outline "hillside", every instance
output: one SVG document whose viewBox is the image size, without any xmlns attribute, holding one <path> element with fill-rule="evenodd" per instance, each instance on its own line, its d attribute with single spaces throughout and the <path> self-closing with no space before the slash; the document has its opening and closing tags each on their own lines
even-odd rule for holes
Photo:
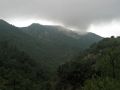
<svg viewBox="0 0 120 90">
<path fill-rule="evenodd" d="M 0 42 L 0 89 L 8 90 L 8 88 L 11 89 L 24 90 L 28 89 L 29 90 L 59 90 L 87 90 L 119 90 L 120 88 L 120 59 L 119 61 L 120 55 L 120 50 L 119 52 L 120 46 L 120 40 L 119 36 L 118 38 L 110 37 L 112 38 L 105 38 L 99 42 L 94 44 L 88 49 L 83 52 L 81 52 L 79 56 L 77 58 L 73 58 L 71 61 L 67 61 L 62 64 L 58 67 L 57 72 L 54 72 L 53 75 L 48 74 L 48 73 L 45 68 L 43 68 L 41 64 L 36 62 L 36 60 L 34 60 L 28 55 L 24 52 L 19 50 L 15 45 L 11 44 L 11 41 L 4 41 Z"/>
<path fill-rule="evenodd" d="M 55 85 L 56 88 L 59 88 L 59 90 L 63 90 L 64 87 L 64 90 L 79 90 L 77 89 L 84 90 L 119 90 L 120 88 L 120 52 L 120 40 L 119 36 L 118 38 L 111 37 L 113 38 L 106 38 L 101 41 L 98 43 L 93 45 L 76 59 L 71 60 L 73 61 L 67 62 L 59 67 L 57 72 L 57 81 L 54 82 L 56 82 Z"/>
<path fill-rule="evenodd" d="M 20 51 L 26 51 L 24 52 L 28 53 L 29 56 L 31 56 L 31 58 L 37 57 L 35 58 L 38 59 L 37 56 L 42 53 L 43 53 L 43 52 L 39 46 L 40 45 L 42 44 L 36 40 L 36 39 L 29 35 L 21 31 L 21 29 L 11 25 L 8 23 L 2 20 L 0 20 L 0 41 L 9 41 L 9 43 L 13 44 L 11 45 L 16 45 Z"/>
<path fill-rule="evenodd" d="M 61 30 L 61 27 L 45 26 L 37 24 L 32 24 L 32 25 L 28 27 L 20 28 L 14 26 L 2 20 L 0 20 L 0 72 L 1 70 L 0 79 L 0 88 L 3 89 L 7 90 L 8 88 L 20 90 L 22 89 L 39 90 L 39 89 L 44 90 L 64 90 L 97 90 L 118 90 L 120 89 L 119 84 L 120 86 L 120 50 L 119 52 L 120 46 L 120 39 L 119 37 L 115 38 L 114 37 L 102 39 L 102 38 L 92 33 L 89 33 L 85 35 L 80 35 L 71 31 L 65 31 L 63 27 Z M 88 46 L 92 44 L 92 46 Z"/>
<path fill-rule="evenodd" d="M 15 45 L 22 51 L 26 52 L 32 58 L 38 62 L 42 65 L 46 67 L 52 68 L 51 69 L 51 70 L 58 66 L 59 65 L 77 56 L 78 52 L 79 52 L 84 49 L 89 47 L 92 44 L 96 42 L 97 42 L 102 39 L 101 37 L 94 34 L 90 33 L 86 35 L 82 36 L 84 38 L 74 38 L 73 35 L 77 35 L 75 36 L 79 37 L 79 35 L 74 33 L 75 32 L 70 32 L 72 33 L 68 35 L 68 33 L 66 32 L 62 32 L 64 31 L 56 28 L 57 27 L 44 26 L 37 24 L 32 24 L 31 26 L 23 28 L 19 28 L 12 25 L 2 20 L 0 20 L 0 41 L 8 40 L 11 44 Z"/>
<path fill-rule="evenodd" d="M 52 65 L 57 65 L 63 63 L 65 62 L 63 61 L 67 61 L 77 56 L 80 51 L 82 51 L 87 48 L 92 44 L 96 42 L 97 42 L 103 38 L 99 36 L 92 33 L 89 33 L 84 35 L 80 35 L 70 30 L 68 30 L 64 28 L 56 26 L 46 26 L 34 23 L 34 24 L 31 25 L 27 27 L 22 28 L 24 32 L 25 32 L 30 35 L 35 37 L 35 38 L 39 39 L 40 42 L 44 43 L 44 47 L 43 45 L 44 51 L 46 51 L 47 57 L 45 55 L 45 58 L 49 58 L 55 63 Z M 59 61 L 56 61 L 57 60 Z"/>
<path fill-rule="evenodd" d="M 39 90 L 36 88 L 40 88 L 39 89 L 43 86 L 41 84 L 45 82 L 46 81 L 48 77 L 46 76 L 47 74 L 45 70 L 41 65 L 36 62 L 34 61 L 36 60 L 31 59 L 29 55 L 28 55 L 24 52 L 23 51 L 19 51 L 19 50 L 15 45 L 11 45 L 8 41 L 2 41 L 4 42 L 0 42 L 0 89 L 3 90 L 9 90 L 7 89 L 12 90 Z"/>
<path fill-rule="evenodd" d="M 30 35 L 35 37 L 39 39 L 45 43 L 56 44 L 60 46 L 60 45 L 65 44 L 64 47 L 67 43 L 67 46 L 79 48 L 83 50 L 87 48 L 92 44 L 95 42 L 97 42 L 101 40 L 103 38 L 95 34 L 91 33 L 81 34 L 81 35 L 71 30 L 69 30 L 65 28 L 58 26 L 48 26 L 42 25 L 35 23 L 31 24 L 30 26 L 22 28 L 24 32 L 28 33 Z"/>
</svg>

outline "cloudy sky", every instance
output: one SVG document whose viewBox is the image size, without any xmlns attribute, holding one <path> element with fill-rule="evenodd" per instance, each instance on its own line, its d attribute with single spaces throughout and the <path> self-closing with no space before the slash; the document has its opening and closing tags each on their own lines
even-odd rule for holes
<svg viewBox="0 0 120 90">
<path fill-rule="evenodd" d="M 0 0 L 0 18 L 6 20 L 11 23 L 17 26 L 26 26 L 34 22 L 40 23 L 46 25 L 59 25 L 67 27 L 72 28 L 75 30 L 82 32 L 86 32 L 86 31 L 95 33 L 105 37 L 113 35 L 118 36 L 120 35 L 120 0 Z"/>
</svg>

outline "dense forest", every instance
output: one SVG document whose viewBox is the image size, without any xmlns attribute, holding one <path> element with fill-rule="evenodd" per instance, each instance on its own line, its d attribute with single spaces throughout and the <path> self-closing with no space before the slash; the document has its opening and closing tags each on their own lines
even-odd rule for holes
<svg viewBox="0 0 120 90">
<path fill-rule="evenodd" d="M 15 46 L 11 44 L 7 41 L 0 42 L 0 89 L 3 90 L 53 90 L 119 90 L 120 88 L 120 60 L 119 62 L 120 54 L 120 50 L 119 52 L 120 46 L 120 40 L 119 36 L 118 38 L 110 37 L 112 38 L 106 38 L 97 43 L 93 44 L 90 48 L 81 53 L 80 52 L 80 56 L 59 66 L 57 70 L 52 76 L 39 64 L 39 65 L 25 53 L 23 51 L 19 51 L 16 46 Z"/>
<path fill-rule="evenodd" d="M 48 79 L 46 75 L 45 68 L 44 71 L 40 64 L 39 65 L 25 53 L 22 51 L 20 51 L 16 48 L 17 47 L 9 43 L 9 41 L 2 41 L 4 42 L 0 42 L 0 89 L 3 90 L 9 90 L 7 89 L 12 90 L 38 90 L 38 87 L 40 90 L 41 86 L 40 88 L 42 82 L 47 80 Z"/>
<path fill-rule="evenodd" d="M 74 34 L 76 33 L 60 31 L 57 29 L 53 27 L 37 25 L 35 24 L 29 27 L 19 28 L 13 26 L 3 21 L 0 21 L 0 90 L 120 90 L 120 59 L 119 61 L 120 55 L 120 37 L 115 38 L 113 35 L 111 38 L 103 38 L 96 35 L 90 33 L 85 36 L 81 36 Z M 84 46 L 84 51 L 80 49 Z M 85 45 L 89 43 L 89 46 Z M 78 46 L 82 44 L 82 47 Z M 64 58 L 60 57 L 64 55 Z M 93 39 L 96 37 L 98 39 Z M 67 58 L 70 56 L 72 58 Z M 77 53 L 74 52 L 77 50 Z M 34 28 L 37 27 L 36 29 Z M 81 41 L 80 43 L 78 42 Z M 53 69 L 55 70 L 50 70 Z"/>
<path fill-rule="evenodd" d="M 120 40 L 119 36 L 118 38 L 110 37 L 112 38 L 106 38 L 101 41 L 98 43 L 93 44 L 90 48 L 83 53 L 82 52 L 78 58 L 64 64 L 58 67 L 57 75 L 56 88 L 62 90 L 120 90 L 120 54 Z"/>
<path fill-rule="evenodd" d="M 53 75 L 50 75 L 48 71 L 44 69 L 41 65 L 35 62 L 35 60 L 31 59 L 25 52 L 21 51 L 18 50 L 17 47 L 9 43 L 9 41 L 4 41 L 0 42 L 0 89 L 3 90 L 53 90 L 119 90 L 120 88 L 120 59 L 119 61 L 120 55 L 120 50 L 119 52 L 120 46 L 120 40 L 119 36 L 118 38 L 110 37 L 112 38 L 106 38 L 97 43 L 95 43 L 88 49 L 81 53 L 80 53 L 78 57 L 59 66 L 56 72 L 53 73 Z"/>
</svg>

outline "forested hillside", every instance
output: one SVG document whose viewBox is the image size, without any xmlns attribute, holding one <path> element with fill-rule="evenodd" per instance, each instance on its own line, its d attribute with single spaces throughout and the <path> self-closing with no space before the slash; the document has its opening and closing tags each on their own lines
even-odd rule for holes
<svg viewBox="0 0 120 90">
<path fill-rule="evenodd" d="M 2 20 L 1 22 L 0 20 L 0 89 L 3 90 L 59 90 L 119 90 L 120 88 L 120 59 L 119 61 L 120 55 L 120 39 L 119 37 L 115 38 L 113 36 L 110 38 L 105 38 L 101 40 L 103 38 L 91 33 L 81 36 L 71 31 L 66 31 L 59 29 L 62 27 L 58 27 L 42 26 L 38 24 L 32 24 L 32 26 L 27 27 L 23 28 L 19 28 L 9 24 L 6 22 Z"/>
<path fill-rule="evenodd" d="M 94 44 L 87 50 L 83 53 L 82 52 L 78 58 L 74 60 L 74 58 L 71 62 L 67 62 L 59 67 L 58 70 L 57 77 L 58 75 L 57 80 L 55 84 L 56 84 L 56 88 L 60 90 L 119 90 L 120 88 L 120 40 L 119 36 L 118 38 L 110 37 L 112 38 L 106 38 L 99 42 L 100 43 Z"/>
<path fill-rule="evenodd" d="M 103 38 L 99 36 L 92 33 L 88 33 L 84 35 L 80 35 L 75 32 L 72 31 L 64 28 L 63 27 L 55 26 L 46 26 L 35 23 L 27 27 L 22 28 L 22 32 L 23 31 L 26 33 L 39 40 L 39 42 L 43 43 L 43 45 L 41 45 L 42 52 L 43 51 L 45 52 L 42 54 L 44 62 L 48 63 L 47 64 L 47 65 L 51 65 L 52 69 L 65 62 L 65 61 L 69 61 L 71 59 L 75 57 L 77 57 L 78 53 L 84 50 L 94 43 L 99 41 Z"/>
<path fill-rule="evenodd" d="M 12 45 L 7 41 L 2 41 L 4 42 L 0 42 L 0 89 L 3 90 L 9 90 L 7 89 L 12 90 L 40 90 L 38 89 L 42 88 L 41 84 L 48 80 L 47 73 L 43 67 L 32 59 L 31 58 L 31 57 L 24 52 L 23 51 L 19 51 L 17 47 L 16 49 L 16 46 Z"/>
<path fill-rule="evenodd" d="M 3 90 L 30 90 L 119 90 L 120 88 L 120 59 L 120 50 L 119 52 L 120 46 L 120 38 L 118 37 L 116 38 L 113 37 L 109 38 L 105 38 L 99 42 L 98 43 L 94 43 L 91 47 L 83 52 L 79 53 L 79 55 L 76 59 L 76 57 L 69 61 L 64 62 L 64 64 L 62 64 L 58 67 L 57 71 L 49 75 L 49 71 L 42 65 L 31 58 L 31 56 L 26 53 L 22 49 L 18 48 L 15 44 L 8 40 L 2 40 L 0 43 L 0 89 Z"/>
<path fill-rule="evenodd" d="M 77 36 L 78 37 L 80 37 L 81 36 L 73 32 L 72 31 L 70 35 L 69 33 L 64 31 L 60 29 L 56 29 L 56 27 L 52 26 L 44 26 L 37 24 L 32 24 L 31 26 L 24 28 L 19 28 L 12 25 L 2 20 L 0 20 L 0 41 L 4 40 L 8 40 L 10 44 L 16 45 L 16 47 L 25 52 L 30 56 L 31 56 L 31 58 L 35 60 L 39 63 L 45 67 L 49 68 L 52 71 L 56 70 L 57 67 L 61 64 L 77 56 L 79 52 L 83 50 L 84 49 L 88 48 L 89 46 L 95 42 L 97 42 L 103 38 L 101 37 L 91 33 L 90 35 L 85 35 L 84 38 L 80 39 L 73 38 L 73 34 Z"/>
<path fill-rule="evenodd" d="M 0 90 L 120 90 L 120 10 L 120 0 L 0 0 Z"/>
</svg>

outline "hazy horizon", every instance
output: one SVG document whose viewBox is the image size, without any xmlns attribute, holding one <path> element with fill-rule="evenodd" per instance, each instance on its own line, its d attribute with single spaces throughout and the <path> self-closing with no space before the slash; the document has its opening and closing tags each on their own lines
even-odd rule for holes
<svg viewBox="0 0 120 90">
<path fill-rule="evenodd" d="M 59 26 L 65 28 L 65 30 L 69 30 L 74 31 L 74 32 L 79 34 L 82 35 L 89 33 L 93 33 L 102 37 L 107 38 L 108 36 L 108 38 L 112 36 L 118 37 L 116 36 L 118 35 L 112 35 L 106 36 L 101 34 L 100 36 L 99 32 L 94 32 L 94 30 L 100 30 L 98 29 L 104 30 L 104 28 L 109 28 L 109 27 L 102 24 L 100 24 L 104 26 L 100 27 L 99 25 L 97 26 L 98 25 L 94 26 L 96 25 L 91 25 L 87 31 L 85 32 L 80 31 L 74 28 L 63 26 L 65 25 L 55 23 L 48 21 L 43 21 L 45 20 L 41 21 L 37 20 L 36 21 L 34 20 L 22 21 L 18 22 L 20 21 L 12 22 L 2 19 L 0 19 L 1 20 L 3 20 L 8 23 L 16 27 L 20 28 L 24 27 L 28 27 L 32 25 L 33 24 L 37 24 L 45 26 Z M 111 24 L 114 23 L 113 21 Z"/>
<path fill-rule="evenodd" d="M 43 0 L 30 0 L 32 1 L 26 0 L 11 0 L 13 1 L 7 0 L 1 0 L 0 3 L 0 18 L 3 19 L 16 26 L 21 27 L 27 26 L 31 24 L 32 23 L 37 23 L 45 25 L 58 25 L 73 29 L 74 30 L 80 32 L 92 32 L 104 37 L 109 37 L 113 35 L 115 36 L 119 36 L 120 34 L 120 12 L 118 12 L 120 8 L 120 1 L 116 0 L 90 0 L 92 1 L 86 0 Z"/>
</svg>

